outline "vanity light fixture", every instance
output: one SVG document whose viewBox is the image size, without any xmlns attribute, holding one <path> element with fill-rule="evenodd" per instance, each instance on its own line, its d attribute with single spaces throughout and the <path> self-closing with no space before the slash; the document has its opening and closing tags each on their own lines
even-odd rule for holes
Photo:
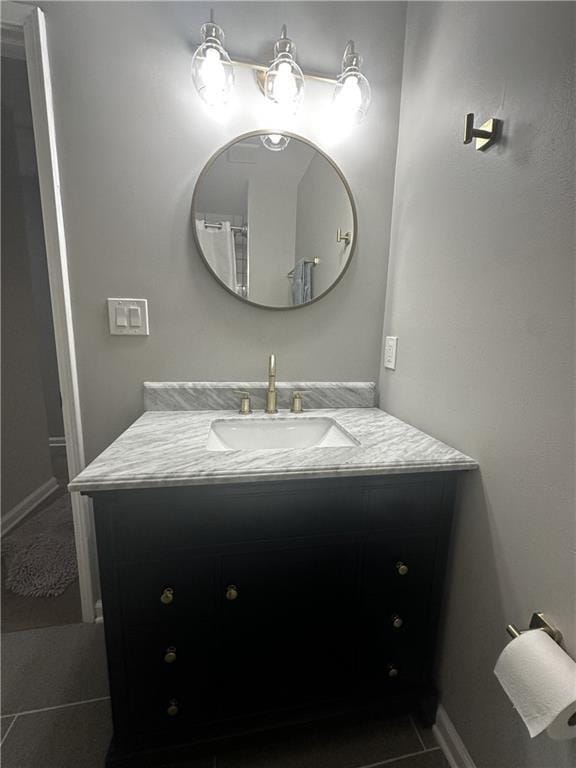
<svg viewBox="0 0 576 768">
<path fill-rule="evenodd" d="M 261 138 L 262 144 L 268 149 L 276 152 L 284 150 L 290 142 L 290 137 L 287 136 L 281 133 L 269 133 L 271 134 L 262 135 Z"/>
<path fill-rule="evenodd" d="M 350 126 L 360 123 L 365 117 L 371 102 L 371 88 L 366 76 L 361 72 L 362 58 L 356 51 L 353 40 L 348 42 L 343 55 L 341 74 L 337 76 L 303 73 L 295 59 L 295 45 L 287 35 L 286 25 L 282 26 L 281 36 L 274 45 L 274 59 L 268 67 L 255 62 L 231 59 L 224 47 L 224 32 L 212 19 L 201 27 L 202 42 L 195 51 L 192 61 L 192 78 L 199 95 L 210 107 L 220 107 L 226 104 L 230 98 L 234 84 L 234 66 L 245 67 L 254 71 L 258 85 L 266 99 L 275 105 L 286 116 L 294 115 L 303 102 L 306 78 L 334 86 L 332 105 L 333 118 L 339 125 Z M 278 138 L 281 134 L 271 134 L 261 140 L 272 151 L 280 151 L 290 142 L 287 137 Z"/>
<path fill-rule="evenodd" d="M 198 93 L 205 103 L 212 107 L 218 107 L 226 104 L 230 97 L 234 83 L 234 68 L 231 60 L 224 47 L 224 34 L 221 28 L 212 21 L 204 24 L 201 29 L 202 42 L 194 54 L 191 67 L 193 81 Z"/>
<path fill-rule="evenodd" d="M 360 69 L 362 62 L 362 58 L 355 50 L 354 41 L 349 41 L 345 49 L 342 62 L 342 72 L 338 78 L 333 98 L 333 104 L 339 118 L 350 124 L 358 124 L 363 120 L 368 110 L 371 100 L 371 89 L 367 78 L 361 73 Z"/>
<path fill-rule="evenodd" d="M 266 71 L 264 81 L 264 94 L 267 99 L 278 105 L 289 113 L 295 114 L 303 100 L 305 85 L 302 71 L 294 59 L 295 45 L 287 36 L 286 26 L 284 25 L 281 32 L 281 36 L 274 45 L 274 60 Z"/>
</svg>

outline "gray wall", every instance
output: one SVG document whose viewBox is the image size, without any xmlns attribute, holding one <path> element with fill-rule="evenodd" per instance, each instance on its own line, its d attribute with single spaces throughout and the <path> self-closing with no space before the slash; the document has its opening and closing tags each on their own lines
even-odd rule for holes
<svg viewBox="0 0 576 768">
<path fill-rule="evenodd" d="M 250 71 L 237 72 L 237 102 L 228 120 L 217 122 L 207 114 L 192 87 L 189 65 L 201 24 L 209 17 L 209 3 L 109 3 L 41 2 L 46 15 L 62 181 L 87 459 L 99 452 L 141 412 L 141 381 L 148 379 L 262 379 L 268 353 L 277 352 L 279 378 L 374 380 L 378 372 L 391 213 L 405 12 L 402 4 L 306 2 L 215 3 L 215 18 L 225 29 L 229 51 L 235 56 L 268 60 L 283 22 L 297 44 L 299 64 L 313 71 L 338 73 L 346 40 L 354 38 L 366 61 L 365 69 L 373 88 L 373 106 L 366 121 L 347 140 L 332 144 L 323 120 L 332 89 L 318 82 L 310 85 L 301 116 L 290 127 L 329 151 L 349 179 L 359 210 L 358 254 L 342 282 L 323 302 L 295 311 L 269 311 L 247 306 L 230 296 L 211 278 L 194 249 L 189 208 L 196 178 L 210 154 L 239 133 L 272 126 Z M 109 337 L 104 303 L 108 296 L 149 298 L 151 334 L 148 338 Z"/>
<path fill-rule="evenodd" d="M 52 477 L 47 426 L 38 353 L 38 335 L 32 312 L 32 296 L 22 192 L 17 162 L 16 135 L 12 111 L 2 104 L 2 195 L 2 264 L 1 268 L 2 342 L 2 476 L 1 507 L 3 516 Z M 6 74 L 2 71 L 3 83 Z"/>
<path fill-rule="evenodd" d="M 318 258 L 319 262 L 312 270 L 313 297 L 318 296 L 330 287 L 339 276 L 347 261 L 351 246 L 336 242 L 336 234 L 339 227 L 344 233 L 353 231 L 353 214 L 347 190 L 330 164 L 321 155 L 315 155 L 298 187 L 297 207 L 296 258 Z"/>
<path fill-rule="evenodd" d="M 443 703 L 479 768 L 563 768 L 576 765 L 575 743 L 554 743 L 543 734 L 532 742 L 491 671 L 508 638 L 503 629 L 509 621 L 525 627 L 533 610 L 545 610 L 565 632 L 567 648 L 575 655 L 574 486 L 574 410 L 573 389 L 574 335 L 574 3 L 424 3 L 409 5 L 390 264 L 384 330 L 399 337 L 397 371 L 381 371 L 381 402 L 387 410 L 479 459 L 481 472 L 463 478 L 454 538 L 439 675 Z M 505 119 L 505 141 L 484 154 L 462 144 L 464 114 L 475 110 L 481 122 L 491 116 Z"/>
<path fill-rule="evenodd" d="M 40 198 L 26 65 L 25 61 L 2 57 L 2 101 L 13 113 L 19 182 L 26 234 L 26 245 L 32 293 L 32 310 L 38 338 L 38 354 L 49 435 L 53 437 L 63 436 L 64 432 L 61 406 L 49 284 Z"/>
</svg>

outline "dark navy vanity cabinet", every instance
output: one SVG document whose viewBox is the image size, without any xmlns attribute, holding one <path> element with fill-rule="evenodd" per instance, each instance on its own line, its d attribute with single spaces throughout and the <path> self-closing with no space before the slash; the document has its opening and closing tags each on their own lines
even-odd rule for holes
<svg viewBox="0 0 576 768">
<path fill-rule="evenodd" d="M 243 734 L 381 706 L 398 708 L 420 704 L 432 721 L 435 707 L 432 667 L 456 476 L 454 472 L 416 474 L 93 492 L 115 737 L 108 756 L 108 766 L 167 765 L 215 740 L 238 738 Z"/>
</svg>

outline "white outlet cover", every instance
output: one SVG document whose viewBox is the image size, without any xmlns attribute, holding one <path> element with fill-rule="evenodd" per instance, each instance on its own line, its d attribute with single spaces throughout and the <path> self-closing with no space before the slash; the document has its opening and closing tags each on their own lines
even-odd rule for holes
<svg viewBox="0 0 576 768">
<path fill-rule="evenodd" d="M 111 335 L 149 335 L 149 328 L 148 307 L 146 299 L 108 298 L 107 301 L 108 309 L 109 327 Z"/>
<path fill-rule="evenodd" d="M 386 336 L 385 340 L 384 361 L 384 367 L 391 370 L 395 370 L 396 368 L 397 347 L 398 341 L 398 337 L 392 336 Z"/>
</svg>

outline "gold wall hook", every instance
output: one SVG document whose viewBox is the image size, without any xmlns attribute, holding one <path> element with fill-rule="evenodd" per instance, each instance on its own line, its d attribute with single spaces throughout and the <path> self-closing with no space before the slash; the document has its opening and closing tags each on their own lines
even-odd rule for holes
<svg viewBox="0 0 576 768">
<path fill-rule="evenodd" d="M 474 138 L 476 141 L 475 146 L 477 150 L 483 151 L 496 142 L 500 137 L 502 121 L 498 119 L 494 118 L 489 119 L 478 128 L 474 128 L 474 113 L 467 113 L 465 120 L 465 129 L 464 144 L 470 144 Z"/>
<path fill-rule="evenodd" d="M 342 228 L 338 228 L 336 242 L 338 243 L 345 242 L 347 246 L 350 245 L 351 240 L 352 236 L 351 232 L 347 232 L 343 233 L 341 229 Z"/>
</svg>

